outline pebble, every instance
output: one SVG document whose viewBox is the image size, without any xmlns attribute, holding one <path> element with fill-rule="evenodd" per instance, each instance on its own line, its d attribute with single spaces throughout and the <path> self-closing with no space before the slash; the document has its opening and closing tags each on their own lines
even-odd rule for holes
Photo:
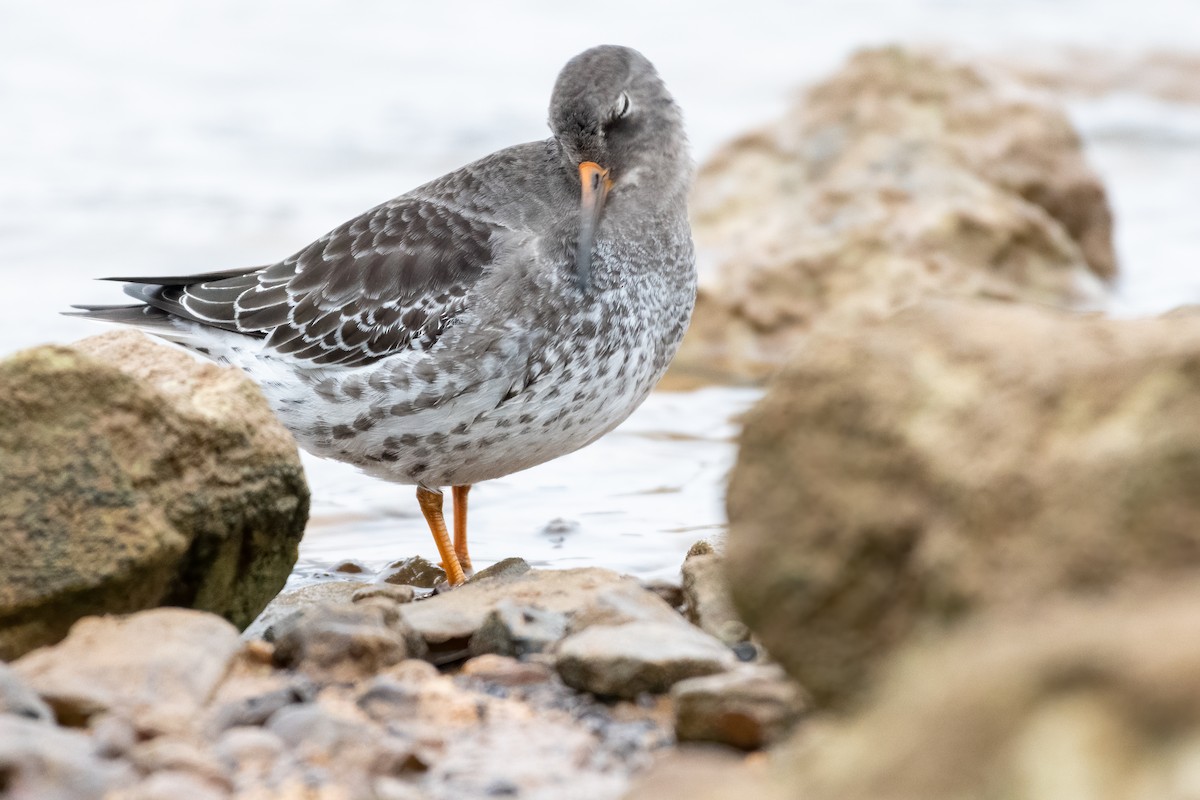
<svg viewBox="0 0 1200 800">
<path fill-rule="evenodd" d="M 678 682 L 688 678 L 724 672 L 737 662 L 731 651 L 714 638 L 679 620 L 675 623 L 633 622 L 615 626 L 592 626 L 563 640 L 558 647 L 556 665 L 560 676 L 568 686 L 602 696 L 634 698 L 641 692 L 662 693 Z"/>
</svg>

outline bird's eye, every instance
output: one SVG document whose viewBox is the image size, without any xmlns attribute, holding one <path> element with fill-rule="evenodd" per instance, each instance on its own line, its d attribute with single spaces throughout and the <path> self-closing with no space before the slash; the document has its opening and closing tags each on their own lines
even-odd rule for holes
<svg viewBox="0 0 1200 800">
<path fill-rule="evenodd" d="M 627 116 L 630 112 L 632 108 L 630 98 L 626 92 L 622 92 L 618 98 L 614 110 L 614 120 L 621 119 Z"/>
</svg>

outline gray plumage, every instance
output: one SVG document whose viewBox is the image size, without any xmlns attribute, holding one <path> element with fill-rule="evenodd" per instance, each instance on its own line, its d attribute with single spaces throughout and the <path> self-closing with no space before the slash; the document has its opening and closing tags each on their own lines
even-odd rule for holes
<svg viewBox="0 0 1200 800">
<path fill-rule="evenodd" d="M 637 407 L 663 374 L 686 329 L 695 296 L 694 258 L 685 204 L 692 173 L 680 111 L 647 59 L 627 47 L 603 46 L 582 53 L 563 67 L 550 106 L 551 138 L 501 150 L 388 202 L 344 224 L 288 258 L 270 266 L 179 278 L 120 278 L 141 306 L 85 307 L 83 316 L 131 324 L 251 373 L 302 446 L 394 481 L 434 488 L 495 478 L 575 450 L 615 427 Z M 590 231 L 580 212 L 581 163 L 603 164 L 612 183 L 606 197 L 601 192 Z"/>
</svg>

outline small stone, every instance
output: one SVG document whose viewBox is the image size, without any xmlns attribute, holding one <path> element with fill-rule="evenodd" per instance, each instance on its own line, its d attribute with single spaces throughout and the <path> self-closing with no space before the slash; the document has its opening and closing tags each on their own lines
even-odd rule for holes
<svg viewBox="0 0 1200 800">
<path fill-rule="evenodd" d="M 94 715 L 111 710 L 132 720 L 139 729 L 147 731 L 181 730 L 188 727 L 225 675 L 242 646 L 235 627 L 216 615 L 187 609 L 163 608 L 139 612 L 125 617 L 87 617 L 76 623 L 63 643 L 31 652 L 13 664 L 14 670 L 52 706 L 61 725 L 82 726 Z"/>
<path fill-rule="evenodd" d="M 420 556 L 415 556 L 390 564 L 380 575 L 379 580 L 384 583 L 396 585 L 407 585 L 425 589 L 432 589 L 447 579 L 443 569 Z"/>
<path fill-rule="evenodd" d="M 514 658 L 493 654 L 484 654 L 468 660 L 463 664 L 460 674 L 465 677 L 474 678 L 485 682 L 509 687 L 543 683 L 551 679 L 553 672 L 546 664 L 520 661 Z"/>
<path fill-rule="evenodd" d="M 716 639 L 679 620 L 675 623 L 633 622 L 615 626 L 596 625 L 566 638 L 559 645 L 556 665 L 560 676 L 568 686 L 602 696 L 634 698 L 641 692 L 662 693 L 680 680 L 727 671 L 737 662 L 733 654 Z"/>
<path fill-rule="evenodd" d="M 299 678 L 289 682 L 286 686 L 247 696 L 216 708 L 211 726 L 212 730 L 219 731 L 234 727 L 262 725 L 279 710 L 290 705 L 310 702 L 315 698 L 316 688 L 311 682 L 304 678 Z"/>
<path fill-rule="evenodd" d="M 351 560 L 347 560 L 339 563 L 332 568 L 334 572 L 346 574 L 361 574 L 367 571 L 365 567 L 359 563 Z"/>
<path fill-rule="evenodd" d="M 682 566 L 683 583 L 682 590 L 685 600 L 686 615 L 691 622 L 728 645 L 733 645 L 749 639 L 751 634 L 734 609 L 726 581 L 723 557 L 714 553 L 690 555 Z"/>
<path fill-rule="evenodd" d="M 350 602 L 355 592 L 371 585 L 362 581 L 330 580 L 286 590 L 273 599 L 254 622 L 244 632 L 242 637 L 248 640 L 261 639 L 270 642 L 274 640 L 276 625 L 296 612 L 306 607 Z"/>
<path fill-rule="evenodd" d="M 787 677 L 778 666 L 741 667 L 728 673 L 688 679 L 675 684 L 670 693 L 675 705 L 675 731 L 679 741 L 704 741 L 724 744 L 747 750 L 754 750 L 781 740 L 791 730 L 807 708 L 807 700 L 802 689 Z"/>
<path fill-rule="evenodd" d="M 685 557 L 685 561 L 698 556 L 713 555 L 718 552 L 711 542 L 707 540 L 699 540 L 690 547 Z"/>
<path fill-rule="evenodd" d="M 519 658 L 532 653 L 545 651 L 564 637 L 567 625 L 566 614 L 542 609 L 535 606 L 520 606 L 509 600 L 502 600 L 488 615 L 481 626 L 472 636 L 469 643 L 469 652 L 473 655 L 492 653 Z"/>
<path fill-rule="evenodd" d="M 547 523 L 538 534 L 550 540 L 556 548 L 561 546 L 567 537 L 577 534 L 580 530 L 580 526 L 578 522 L 567 520 L 560 518 L 556 518 Z"/>
<path fill-rule="evenodd" d="M 220 761 L 216 756 L 188 741 L 162 736 L 139 744 L 130 750 L 127 758 L 143 775 L 168 771 L 190 774 L 214 786 L 226 789 L 232 788 Z"/>
<path fill-rule="evenodd" d="M 572 615 L 568 629 L 572 634 L 593 626 L 615 626 L 630 622 L 659 622 L 667 624 L 676 624 L 681 622 L 680 614 L 659 596 L 634 583 L 623 583 L 596 592 Z"/>
<path fill-rule="evenodd" d="M 229 771 L 260 777 L 265 777 L 271 773 L 277 761 L 284 751 L 284 743 L 274 732 L 257 727 L 235 727 L 222 734 L 214 747 L 214 753 Z"/>
<path fill-rule="evenodd" d="M 383 776 L 376 779 L 372 787 L 376 800 L 428 800 L 429 795 L 413 784 L 402 779 L 389 776 Z"/>
<path fill-rule="evenodd" d="M 0 714 L 9 714 L 37 721 L 54 723 L 54 712 L 29 687 L 25 685 L 11 669 L 3 663 L 0 663 Z"/>
<path fill-rule="evenodd" d="M 0 796 L 17 800 L 99 800 L 120 787 L 131 785 L 135 778 L 134 772 L 127 764 L 98 757 L 88 736 L 76 731 L 65 730 L 42 722 L 11 715 L 0 715 Z"/>
<path fill-rule="evenodd" d="M 664 579 L 655 579 L 642 582 L 642 587 L 648 591 L 660 597 L 672 608 L 676 610 L 682 610 L 685 604 L 685 599 L 682 587 L 678 582 Z"/>
<path fill-rule="evenodd" d="M 135 787 L 119 791 L 107 796 L 105 800 L 180 800 L 184 797 L 188 800 L 225 800 L 229 795 L 224 789 L 189 772 L 169 770 L 152 774 Z"/>
<path fill-rule="evenodd" d="M 530 565 L 523 559 L 516 557 L 511 557 L 499 561 L 474 575 L 471 581 L 478 581 L 492 579 L 503 579 L 523 575 L 531 570 Z"/>
<path fill-rule="evenodd" d="M 138 739 L 137 732 L 131 723 L 119 715 L 107 713 L 89 720 L 89 731 L 97 754 L 105 758 L 120 758 L 128 754 L 136 746 Z"/>
<path fill-rule="evenodd" d="M 324 680 L 348 682 L 377 673 L 382 669 L 406 659 L 408 652 L 404 637 L 397 629 L 398 620 L 389 618 L 385 610 L 377 605 L 336 605 L 304 608 L 277 625 L 275 658 L 278 665 L 299 669 Z"/>
<path fill-rule="evenodd" d="M 351 602 L 355 604 L 378 600 L 392 603 L 397 605 L 412 602 L 415 596 L 415 589 L 410 585 L 398 585 L 386 583 L 367 586 L 355 591 L 351 597 Z"/>
</svg>

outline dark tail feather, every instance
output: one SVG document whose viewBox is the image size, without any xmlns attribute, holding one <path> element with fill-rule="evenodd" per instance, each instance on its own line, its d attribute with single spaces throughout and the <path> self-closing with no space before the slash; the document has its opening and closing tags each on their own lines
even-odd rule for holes
<svg viewBox="0 0 1200 800">
<path fill-rule="evenodd" d="M 251 267 L 182 276 L 142 277 L 106 277 L 99 280 L 119 282 L 131 284 L 167 286 L 184 286 L 244 276 L 260 270 L 264 267 Z"/>
<path fill-rule="evenodd" d="M 63 316 L 69 316 L 130 325 L 148 329 L 161 329 L 174 330 L 175 326 L 171 322 L 171 317 L 166 311 L 146 305 L 71 305 L 77 311 L 63 312 Z"/>
</svg>

